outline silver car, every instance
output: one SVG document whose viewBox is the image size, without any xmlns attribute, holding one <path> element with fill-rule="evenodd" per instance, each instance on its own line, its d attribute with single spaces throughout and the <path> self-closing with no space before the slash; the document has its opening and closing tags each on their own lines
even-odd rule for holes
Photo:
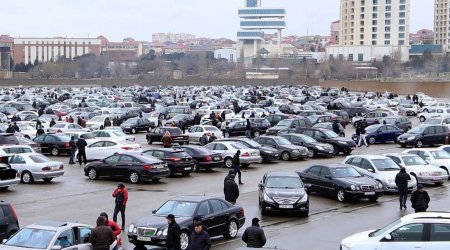
<svg viewBox="0 0 450 250">
<path fill-rule="evenodd" d="M 46 182 L 50 182 L 54 178 L 62 176 L 64 173 L 64 166 L 62 162 L 54 161 L 41 154 L 37 153 L 26 153 L 22 154 L 18 154 L 12 155 L 9 159 L 9 163 L 11 167 L 19 172 L 22 182 L 27 184 L 32 183 L 36 180 L 42 179 Z"/>
<path fill-rule="evenodd" d="M 262 158 L 260 154 L 259 150 L 249 148 L 246 146 L 237 142 L 227 141 L 223 141 L 219 142 L 213 142 L 206 145 L 204 147 L 216 153 L 220 153 L 223 157 L 225 166 L 229 168 L 233 167 L 232 159 L 238 150 L 240 150 L 240 162 L 243 167 L 248 167 L 252 163 L 258 163 L 262 162 Z"/>
</svg>

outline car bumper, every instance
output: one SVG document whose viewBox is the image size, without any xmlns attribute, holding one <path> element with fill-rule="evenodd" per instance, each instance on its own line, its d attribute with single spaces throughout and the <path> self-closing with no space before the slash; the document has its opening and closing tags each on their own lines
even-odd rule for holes
<svg viewBox="0 0 450 250">
<path fill-rule="evenodd" d="M 379 189 L 380 190 L 376 190 L 360 191 L 346 191 L 346 193 L 357 199 L 366 198 L 375 196 L 380 197 L 383 195 L 383 190 Z"/>
<path fill-rule="evenodd" d="M 402 146 L 413 146 L 415 145 L 415 141 L 414 139 L 410 140 L 398 139 L 398 144 Z"/>
<path fill-rule="evenodd" d="M 241 157 L 240 159 L 241 165 L 242 163 L 247 164 L 254 163 L 258 163 L 262 161 L 262 157 L 260 156 L 251 156 L 249 157 Z"/>
<path fill-rule="evenodd" d="M 32 173 L 32 174 L 34 178 L 35 179 L 52 178 L 54 178 L 59 177 L 64 175 L 64 170 L 60 171 L 44 172 Z"/>
<path fill-rule="evenodd" d="M 223 160 L 219 162 L 198 162 L 197 164 L 198 168 L 203 169 L 208 169 L 219 168 L 223 167 L 224 163 L 223 164 Z"/>
<path fill-rule="evenodd" d="M 443 175 L 441 176 L 417 176 L 417 179 L 418 183 L 427 184 L 433 184 L 437 182 L 444 182 L 448 180 L 449 176 L 447 175 Z"/>
<path fill-rule="evenodd" d="M 191 163 L 181 164 L 173 165 L 169 165 L 169 168 L 173 170 L 174 173 L 179 173 L 192 172 L 194 167 L 194 163 L 192 161 Z"/>
<path fill-rule="evenodd" d="M 261 155 L 264 160 L 269 161 L 275 161 L 279 159 L 279 153 L 270 153 L 260 152 Z"/>
<path fill-rule="evenodd" d="M 333 153 L 333 148 L 329 149 L 326 149 L 322 150 L 314 149 L 316 150 L 316 154 L 321 155 L 332 155 Z"/>
<path fill-rule="evenodd" d="M 147 170 L 142 172 L 141 174 L 141 178 L 144 180 L 151 180 L 159 178 L 168 177 L 170 174 L 170 170 L 168 169 L 164 169 L 160 170 L 155 170 L 151 171 Z"/>
<path fill-rule="evenodd" d="M 309 203 L 308 201 L 300 203 L 290 204 L 292 205 L 286 205 L 280 204 L 273 202 L 264 201 L 262 205 L 262 208 L 265 210 L 269 211 L 288 212 L 304 212 L 309 211 Z"/>
<path fill-rule="evenodd" d="M 133 234 L 134 235 L 128 234 L 128 238 L 129 242 L 137 246 L 138 245 L 146 245 L 161 246 L 165 246 L 166 244 L 166 236 L 154 236 L 142 238 L 141 237 L 138 241 L 138 236 Z"/>
<path fill-rule="evenodd" d="M 398 192 L 398 186 L 397 188 L 396 184 L 389 184 L 383 183 L 384 191 L 385 192 Z M 409 185 L 408 187 L 408 191 L 410 192 L 417 188 L 417 185 L 415 184 L 413 185 Z"/>
<path fill-rule="evenodd" d="M 12 179 L 4 180 L 0 181 L 0 187 L 5 187 L 19 184 L 20 182 L 20 178 L 14 178 L 16 179 Z"/>
<path fill-rule="evenodd" d="M 189 141 L 189 137 L 172 137 L 172 142 L 175 143 L 188 143 Z"/>
<path fill-rule="evenodd" d="M 308 157 L 308 151 L 300 152 L 292 152 L 291 150 L 290 155 L 292 159 L 299 159 Z"/>
</svg>

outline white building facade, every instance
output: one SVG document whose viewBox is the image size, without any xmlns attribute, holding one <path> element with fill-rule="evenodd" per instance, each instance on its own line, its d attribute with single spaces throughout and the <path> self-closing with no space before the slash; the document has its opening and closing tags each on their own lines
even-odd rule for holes
<svg viewBox="0 0 450 250">
<path fill-rule="evenodd" d="M 442 45 L 446 51 L 450 51 L 450 23 L 449 25 L 450 19 L 450 0 L 435 0 L 434 26 L 434 43 L 437 44 Z"/>
<path fill-rule="evenodd" d="M 219 60 L 221 59 L 225 59 L 229 61 L 227 62 L 236 62 L 237 58 L 237 53 L 236 49 L 232 48 L 221 48 L 223 49 L 218 49 L 214 51 L 214 58 Z"/>
</svg>

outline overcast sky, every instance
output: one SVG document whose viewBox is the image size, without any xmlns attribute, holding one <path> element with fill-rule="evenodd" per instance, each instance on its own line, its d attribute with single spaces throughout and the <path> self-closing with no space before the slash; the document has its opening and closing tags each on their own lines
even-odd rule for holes
<svg viewBox="0 0 450 250">
<path fill-rule="evenodd" d="M 53 37 L 57 36 L 78 37 L 96 37 L 102 34 L 111 41 L 118 41 L 126 37 L 132 37 L 138 40 L 151 41 L 151 35 L 158 32 L 189 33 L 199 36 L 215 38 L 224 37 L 236 39 L 236 32 L 239 28 L 239 20 L 237 16 L 237 9 L 243 6 L 244 0 L 8 0 L 2 0 L 0 11 L 0 34 L 7 34 L 17 37 Z M 329 35 L 330 23 L 339 19 L 339 0 L 264 0 L 262 5 L 268 7 L 279 6 L 287 9 L 287 28 L 284 35 L 301 35 L 312 34 Z M 433 29 L 433 10 L 434 0 L 411 0 L 411 33 L 423 28 Z"/>
</svg>

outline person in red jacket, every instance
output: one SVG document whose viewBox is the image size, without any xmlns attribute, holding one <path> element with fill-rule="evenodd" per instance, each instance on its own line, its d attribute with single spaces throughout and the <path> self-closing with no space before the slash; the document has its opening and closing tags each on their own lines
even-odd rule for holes
<svg viewBox="0 0 450 250">
<path fill-rule="evenodd" d="M 122 222 L 122 226 L 121 228 L 123 232 L 125 229 L 125 214 L 126 204 L 128 200 L 128 192 L 124 184 L 123 183 L 119 183 L 111 196 L 115 197 L 115 206 L 113 216 L 113 221 L 117 223 L 117 216 L 120 211 L 121 214 Z"/>
</svg>

